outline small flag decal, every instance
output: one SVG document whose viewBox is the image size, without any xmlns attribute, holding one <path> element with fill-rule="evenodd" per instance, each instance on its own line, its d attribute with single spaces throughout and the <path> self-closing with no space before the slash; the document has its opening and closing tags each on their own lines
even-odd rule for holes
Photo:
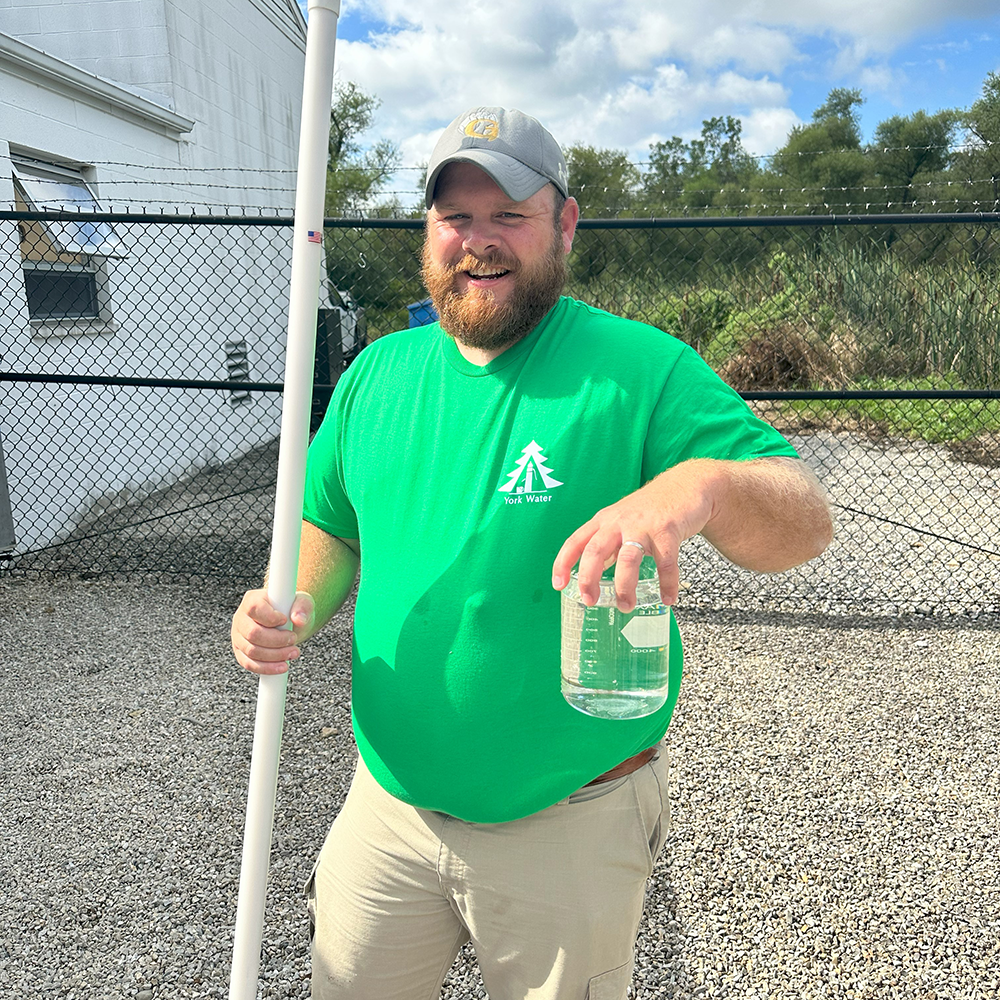
<svg viewBox="0 0 1000 1000">
<path fill-rule="evenodd" d="M 314 231 L 310 230 L 307 234 L 308 241 L 312 243 L 322 243 L 322 233 L 318 231 Z"/>
</svg>

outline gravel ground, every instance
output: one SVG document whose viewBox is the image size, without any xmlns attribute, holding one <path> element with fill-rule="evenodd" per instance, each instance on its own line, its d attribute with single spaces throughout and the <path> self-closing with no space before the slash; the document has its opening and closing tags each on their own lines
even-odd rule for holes
<svg viewBox="0 0 1000 1000">
<path fill-rule="evenodd" d="M 837 545 L 858 549 L 845 577 L 815 582 L 808 601 L 774 583 L 771 598 L 744 596 L 740 611 L 696 580 L 677 611 L 687 650 L 685 683 L 668 737 L 675 826 L 651 883 L 638 945 L 635 998 L 995 1000 L 1000 993 L 1000 707 L 1000 614 L 995 606 L 955 593 L 907 535 L 888 533 L 875 551 L 865 550 L 846 517 Z M 239 595 L 227 586 L 133 585 L 67 578 L 56 582 L 15 578 L 0 581 L 1 738 L 4 754 L 0 796 L 0 996 L 71 1000 L 213 998 L 226 996 L 256 687 L 229 658 L 228 619 Z M 345 796 L 355 757 L 349 722 L 350 608 L 345 608 L 295 667 L 289 690 L 261 971 L 262 998 L 307 998 L 308 956 L 301 888 L 326 829 Z M 445 1000 L 485 996 L 472 953 L 464 951 L 445 985 Z M 892 581 L 912 570 L 921 599 L 891 601 Z M 897 487 L 921 516 L 921 497 L 903 481 Z M 882 460 L 874 451 L 869 463 L 876 486 Z M 941 551 L 941 564 L 963 557 L 952 548 Z M 899 455 L 883 459 L 898 475 Z"/>
</svg>

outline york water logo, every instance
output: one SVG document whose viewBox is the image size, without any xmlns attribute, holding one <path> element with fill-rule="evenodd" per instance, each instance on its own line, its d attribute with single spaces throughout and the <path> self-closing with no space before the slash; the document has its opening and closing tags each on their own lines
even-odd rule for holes
<svg viewBox="0 0 1000 1000">
<path fill-rule="evenodd" d="M 497 491 L 506 494 L 505 503 L 512 504 L 526 502 L 546 502 L 552 500 L 548 491 L 564 484 L 551 476 L 552 470 L 547 464 L 549 460 L 543 453 L 537 442 L 533 440 L 522 452 L 514 468 L 508 475 L 508 481 L 499 487 Z"/>
</svg>

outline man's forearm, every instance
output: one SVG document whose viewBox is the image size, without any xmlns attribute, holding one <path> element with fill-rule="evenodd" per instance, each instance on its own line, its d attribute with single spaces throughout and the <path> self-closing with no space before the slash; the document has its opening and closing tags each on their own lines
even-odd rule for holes
<svg viewBox="0 0 1000 1000">
<path fill-rule="evenodd" d="M 552 565 L 552 586 L 559 591 L 568 584 L 573 566 L 578 564 L 578 583 L 583 602 L 591 607 L 598 599 L 601 573 L 616 562 L 615 581 L 619 609 L 632 611 L 642 552 L 656 558 L 662 598 L 667 605 L 677 602 L 679 586 L 678 554 L 683 541 L 700 533 L 732 562 L 759 572 L 779 572 L 819 555 L 832 538 L 832 522 L 822 487 L 804 464 L 795 459 L 774 457 L 743 461 L 695 459 L 677 464 L 614 504 L 602 509 L 565 540 Z M 639 550 L 627 543 L 639 542 Z"/>
<path fill-rule="evenodd" d="M 331 535 L 307 521 L 303 521 L 298 563 L 297 590 L 309 594 L 314 604 L 313 618 L 306 627 L 297 629 L 300 642 L 307 639 L 321 629 L 343 604 L 353 587 L 359 567 L 359 543 L 357 539 L 344 539 Z"/>
<path fill-rule="evenodd" d="M 735 564 L 760 572 L 777 572 L 791 568 L 819 555 L 832 540 L 833 526 L 824 491 L 816 478 L 804 463 L 794 459 L 777 457 L 737 462 L 705 460 L 693 460 L 668 471 L 703 478 L 712 498 L 712 515 L 701 532 L 712 545 Z"/>
<path fill-rule="evenodd" d="M 315 617 L 311 627 L 301 638 L 305 639 L 323 627 L 342 605 L 353 588 L 359 568 L 359 542 L 355 539 L 343 539 L 331 535 L 308 522 L 303 522 L 297 583 L 297 589 L 310 593 L 315 603 Z"/>
</svg>

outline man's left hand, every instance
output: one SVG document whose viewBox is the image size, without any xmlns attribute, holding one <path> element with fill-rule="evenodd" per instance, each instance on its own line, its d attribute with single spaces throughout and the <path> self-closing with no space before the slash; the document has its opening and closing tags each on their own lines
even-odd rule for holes
<svg viewBox="0 0 1000 1000">
<path fill-rule="evenodd" d="M 573 566 L 579 561 L 577 580 L 583 602 L 590 607 L 598 601 L 601 574 L 616 562 L 614 582 L 618 608 L 624 612 L 634 611 L 639 569 L 644 553 L 655 559 L 663 604 L 676 604 L 679 588 L 678 554 L 682 542 L 699 533 L 733 563 L 760 572 L 780 572 L 820 555 L 832 539 L 832 521 L 823 489 L 806 465 L 797 459 L 777 457 L 742 461 L 695 459 L 679 463 L 616 503 L 601 510 L 566 540 L 553 563 L 552 587 L 561 591 L 568 583 Z"/>
<path fill-rule="evenodd" d="M 661 599 L 666 606 L 676 604 L 679 587 L 678 553 L 682 542 L 701 531 L 712 515 L 712 501 L 700 478 L 671 476 L 670 470 L 618 502 L 599 511 L 568 538 L 559 551 L 553 566 L 553 587 L 561 591 L 568 583 L 573 566 L 579 561 L 577 580 L 583 602 L 591 607 L 598 601 L 600 577 L 607 567 L 616 563 L 614 581 L 618 608 L 625 613 L 634 610 L 639 571 L 644 554 L 655 559 L 660 582 Z M 625 542 L 638 542 L 643 546 L 629 545 Z"/>
</svg>

